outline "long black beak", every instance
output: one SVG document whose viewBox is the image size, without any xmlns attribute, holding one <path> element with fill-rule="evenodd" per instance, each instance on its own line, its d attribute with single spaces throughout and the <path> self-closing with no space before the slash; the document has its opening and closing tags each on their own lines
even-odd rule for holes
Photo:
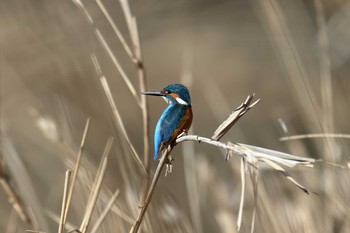
<svg viewBox="0 0 350 233">
<path fill-rule="evenodd" d="M 141 92 L 141 94 L 145 95 L 160 96 L 165 96 L 165 94 L 163 92 L 159 91 L 144 91 L 146 92 Z"/>
</svg>

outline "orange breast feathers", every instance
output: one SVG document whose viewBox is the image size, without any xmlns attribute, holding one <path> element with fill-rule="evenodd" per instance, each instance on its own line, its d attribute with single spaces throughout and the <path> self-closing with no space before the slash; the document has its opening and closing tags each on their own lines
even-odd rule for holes
<svg viewBox="0 0 350 233">
<path fill-rule="evenodd" d="M 184 131 L 188 131 L 190 128 L 192 123 L 193 115 L 191 107 L 187 107 L 185 116 L 183 118 L 178 129 L 175 131 L 171 139 L 170 138 L 170 142 L 174 140 Z"/>
</svg>

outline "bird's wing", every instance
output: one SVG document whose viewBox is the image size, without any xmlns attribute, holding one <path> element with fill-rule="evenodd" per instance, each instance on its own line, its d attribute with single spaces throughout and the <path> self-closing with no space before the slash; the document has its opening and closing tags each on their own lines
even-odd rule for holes
<svg viewBox="0 0 350 233">
<path fill-rule="evenodd" d="M 182 126 L 185 122 L 183 121 L 186 113 L 186 106 L 180 105 L 174 105 L 170 108 L 169 112 L 162 122 L 163 134 L 163 138 L 165 143 L 168 143 L 170 139 L 174 136 L 175 131 L 180 128 L 182 128 Z"/>
<path fill-rule="evenodd" d="M 161 147 L 167 144 L 174 134 L 175 131 L 180 127 L 186 113 L 186 107 L 181 105 L 169 105 L 163 113 L 157 124 L 155 131 L 154 142 L 155 152 L 154 156 L 154 160 L 156 160 L 161 150 Z"/>
</svg>

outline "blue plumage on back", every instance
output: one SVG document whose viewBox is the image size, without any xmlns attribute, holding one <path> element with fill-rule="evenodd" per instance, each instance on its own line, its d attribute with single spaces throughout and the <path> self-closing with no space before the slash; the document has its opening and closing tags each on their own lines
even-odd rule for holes
<svg viewBox="0 0 350 233">
<path fill-rule="evenodd" d="M 170 104 L 163 113 L 158 122 L 155 129 L 154 144 L 155 151 L 154 156 L 154 160 L 156 160 L 158 156 L 162 143 L 164 143 L 164 144 L 170 140 L 177 128 L 180 124 L 182 120 L 182 119 L 186 113 L 186 106 L 178 104 Z"/>
</svg>

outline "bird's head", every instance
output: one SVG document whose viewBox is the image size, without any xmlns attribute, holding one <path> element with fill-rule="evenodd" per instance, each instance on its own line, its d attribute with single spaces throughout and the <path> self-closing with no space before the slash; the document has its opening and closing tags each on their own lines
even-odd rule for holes
<svg viewBox="0 0 350 233">
<path fill-rule="evenodd" d="M 141 94 L 145 95 L 162 96 L 168 104 L 174 104 L 191 105 L 191 100 L 190 95 L 188 90 L 184 85 L 180 84 L 171 84 L 164 88 L 163 90 L 159 91 L 146 91 Z"/>
</svg>

